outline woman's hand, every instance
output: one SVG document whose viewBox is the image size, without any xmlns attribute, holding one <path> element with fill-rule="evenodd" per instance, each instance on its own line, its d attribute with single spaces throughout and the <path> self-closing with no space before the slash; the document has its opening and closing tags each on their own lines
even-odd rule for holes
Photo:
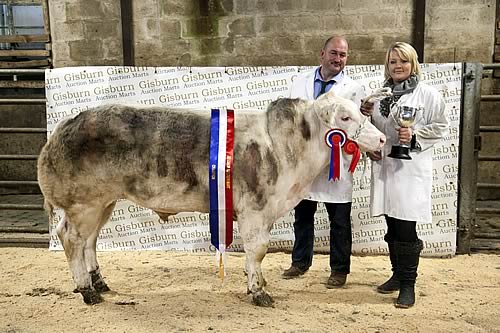
<svg viewBox="0 0 500 333">
<path fill-rule="evenodd" d="M 412 138 L 413 132 L 412 128 L 408 128 L 403 127 L 399 128 L 399 140 L 401 144 L 408 144 L 411 142 Z"/>
<path fill-rule="evenodd" d="M 361 113 L 366 116 L 371 116 L 373 112 L 374 108 L 374 103 L 372 102 L 366 101 L 362 101 L 360 108 Z"/>
<path fill-rule="evenodd" d="M 366 152 L 367 156 L 373 161 L 378 161 L 382 159 L 381 151 L 376 151 L 374 152 Z"/>
</svg>

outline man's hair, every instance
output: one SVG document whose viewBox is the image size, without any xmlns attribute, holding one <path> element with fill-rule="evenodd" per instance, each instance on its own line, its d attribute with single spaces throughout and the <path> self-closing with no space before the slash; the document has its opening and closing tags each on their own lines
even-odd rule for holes
<svg viewBox="0 0 500 333">
<path fill-rule="evenodd" d="M 392 51 L 396 52 L 402 60 L 410 61 L 411 67 L 411 74 L 420 77 L 421 72 L 420 67 L 418 60 L 418 55 L 415 49 L 410 44 L 403 42 L 394 42 L 388 49 L 386 54 L 385 63 L 385 70 L 384 74 L 385 80 L 390 79 L 389 63 L 389 59 Z"/>
<path fill-rule="evenodd" d="M 348 43 L 346 39 L 347 38 L 342 37 L 344 36 L 339 36 L 335 35 L 330 37 L 325 41 L 325 42 L 323 46 L 323 50 L 325 50 L 330 41 L 333 41 L 331 40 L 336 39 L 343 40 L 346 44 L 348 47 Z"/>
</svg>

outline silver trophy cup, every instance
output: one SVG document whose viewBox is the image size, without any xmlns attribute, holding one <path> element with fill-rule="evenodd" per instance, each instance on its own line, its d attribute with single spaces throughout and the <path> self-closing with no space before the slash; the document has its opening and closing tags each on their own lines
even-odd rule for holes
<svg viewBox="0 0 500 333">
<path fill-rule="evenodd" d="M 397 106 L 395 114 L 392 115 L 397 124 L 401 127 L 407 128 L 412 127 L 415 122 L 416 118 L 419 108 L 408 106 Z M 398 145 L 393 145 L 391 149 L 391 153 L 387 156 L 399 159 L 412 160 L 409 154 L 410 150 L 410 145 L 401 143 Z"/>
</svg>

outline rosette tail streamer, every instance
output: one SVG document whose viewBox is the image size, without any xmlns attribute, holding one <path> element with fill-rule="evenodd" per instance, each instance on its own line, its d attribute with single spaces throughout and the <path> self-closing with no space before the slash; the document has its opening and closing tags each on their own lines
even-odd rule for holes
<svg viewBox="0 0 500 333">
<path fill-rule="evenodd" d="M 350 140 L 347 140 L 347 141 L 343 148 L 345 153 L 349 155 L 353 155 L 352 158 L 348 171 L 352 173 L 354 173 L 357 165 L 360 159 L 361 154 L 360 151 L 358 144 L 354 141 Z"/>
<path fill-rule="evenodd" d="M 212 109 L 211 116 L 210 145 L 209 177 L 210 209 L 209 217 L 211 238 L 211 244 L 217 249 L 216 254 L 219 264 L 219 274 L 222 280 L 225 275 L 225 249 L 230 246 L 233 240 L 233 213 L 232 190 L 233 184 L 232 180 L 233 168 L 234 134 L 234 110 L 226 110 Z"/>
</svg>

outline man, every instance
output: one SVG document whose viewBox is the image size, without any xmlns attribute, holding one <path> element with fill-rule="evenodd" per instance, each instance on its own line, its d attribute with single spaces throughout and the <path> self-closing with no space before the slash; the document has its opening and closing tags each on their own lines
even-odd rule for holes
<svg viewBox="0 0 500 333">
<path fill-rule="evenodd" d="M 295 207 L 295 218 L 294 227 L 295 241 L 292 254 L 292 263 L 290 268 L 284 271 L 283 277 L 288 279 L 303 275 L 312 264 L 314 239 L 314 216 L 317 209 L 317 202 L 324 202 L 327 210 L 330 222 L 330 260 L 331 274 L 326 284 L 326 288 L 336 288 L 344 285 L 350 270 L 350 260 L 352 244 L 351 223 L 350 217 L 352 200 L 352 175 L 347 171 L 350 163 L 350 158 L 343 154 L 343 169 L 340 180 L 333 182 L 328 181 L 328 168 L 316 179 L 311 188 L 311 193 Z M 337 36 L 333 36 L 326 41 L 320 53 L 320 66 L 315 69 L 296 78 L 292 84 L 290 91 L 290 98 L 314 99 L 331 89 L 336 93 L 348 90 L 350 94 L 355 93 L 355 101 L 359 106 L 365 94 L 363 88 L 347 76 L 344 70 L 348 56 L 348 44 L 345 38 Z"/>
</svg>

